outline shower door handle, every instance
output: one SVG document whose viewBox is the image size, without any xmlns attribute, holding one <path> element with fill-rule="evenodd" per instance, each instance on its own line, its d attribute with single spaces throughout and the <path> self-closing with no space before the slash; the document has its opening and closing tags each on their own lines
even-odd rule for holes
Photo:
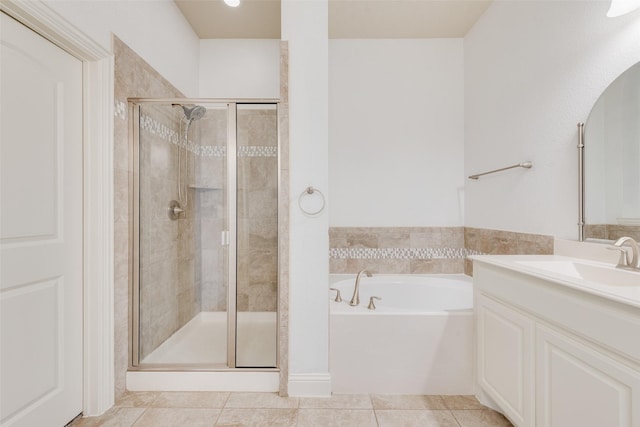
<svg viewBox="0 0 640 427">
<path fill-rule="evenodd" d="M 222 231 L 221 234 L 221 245 L 224 246 L 228 246 L 229 244 L 230 239 L 229 235 L 229 231 Z"/>
</svg>

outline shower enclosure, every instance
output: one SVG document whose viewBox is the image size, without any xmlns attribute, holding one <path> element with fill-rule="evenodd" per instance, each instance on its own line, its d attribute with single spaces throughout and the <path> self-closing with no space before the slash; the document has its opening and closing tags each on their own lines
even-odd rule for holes
<svg viewBox="0 0 640 427">
<path fill-rule="evenodd" d="M 132 190 L 132 211 L 131 348 L 131 369 L 199 370 L 217 370 L 240 368 L 277 368 L 278 214 L 278 105 L 276 101 L 164 100 L 132 99 L 129 103 L 133 167 Z"/>
</svg>

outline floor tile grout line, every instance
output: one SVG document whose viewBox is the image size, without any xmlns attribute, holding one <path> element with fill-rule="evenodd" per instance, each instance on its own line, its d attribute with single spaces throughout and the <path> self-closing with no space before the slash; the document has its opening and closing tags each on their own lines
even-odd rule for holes
<svg viewBox="0 0 640 427">
<path fill-rule="evenodd" d="M 148 404 L 146 407 L 147 408 L 152 407 L 154 403 L 158 400 L 163 393 L 164 392 L 158 392 L 155 396 Z"/>
<path fill-rule="evenodd" d="M 218 414 L 214 421 L 213 426 L 216 426 L 221 417 L 227 403 L 231 396 L 232 392 L 226 392 L 227 395 L 224 402 L 219 410 Z"/>
<path fill-rule="evenodd" d="M 380 423 L 378 417 L 377 411 L 374 408 L 373 410 L 373 406 L 372 404 L 372 409 L 376 423 L 377 427 L 380 427 Z"/>
<path fill-rule="evenodd" d="M 458 425 L 458 426 L 462 427 L 462 425 L 461 423 L 458 419 L 453 411 L 454 410 L 450 410 L 451 413 L 454 419 Z"/>
<path fill-rule="evenodd" d="M 227 396 L 224 403 L 223 402 L 222 408 L 223 410 L 227 408 L 226 407 L 230 399 L 233 392 L 228 392 Z"/>
<path fill-rule="evenodd" d="M 222 413 L 227 409 L 239 409 L 288 410 L 295 411 L 295 423 L 299 422 L 300 410 L 349 411 L 353 411 L 373 413 L 376 425 L 380 426 L 379 411 L 404 412 L 422 411 L 448 413 L 454 419 L 457 426 L 465 425 L 458 417 L 465 413 L 479 413 L 485 411 L 491 411 L 491 409 L 480 404 L 480 408 L 465 402 L 458 402 L 454 399 L 447 400 L 443 395 L 417 395 L 413 396 L 427 396 L 435 398 L 441 403 L 440 407 L 411 407 L 407 408 L 399 407 L 384 407 L 374 408 L 375 395 L 369 394 L 361 394 L 362 399 L 352 402 L 348 401 L 334 402 L 328 406 L 318 405 L 311 405 L 317 407 L 302 408 L 303 398 L 295 397 L 292 405 L 287 407 L 262 405 L 259 409 L 254 406 L 243 408 L 229 408 L 228 405 L 234 392 L 222 392 L 224 403 L 216 408 L 210 407 L 174 405 L 169 403 L 159 408 L 172 409 L 213 409 L 218 411 L 216 416 L 211 418 L 217 423 L 221 420 Z M 149 401 L 142 399 L 141 405 L 136 406 L 135 392 L 131 392 L 134 398 L 129 402 L 135 406 L 126 406 L 114 405 L 116 411 L 109 417 L 116 418 L 118 413 L 122 413 L 122 409 L 137 409 L 141 411 L 134 420 L 129 421 L 131 426 L 140 425 L 141 420 L 148 412 L 148 408 L 157 409 L 154 405 L 164 396 L 172 392 L 151 392 Z M 360 405 L 368 400 L 369 407 L 365 408 Z M 385 403 L 383 399 L 380 403 Z"/>
<path fill-rule="evenodd" d="M 148 407 L 144 407 L 143 410 L 137 418 L 131 423 L 131 427 L 134 427 L 147 411 Z M 120 409 L 122 409 L 121 407 Z"/>
</svg>

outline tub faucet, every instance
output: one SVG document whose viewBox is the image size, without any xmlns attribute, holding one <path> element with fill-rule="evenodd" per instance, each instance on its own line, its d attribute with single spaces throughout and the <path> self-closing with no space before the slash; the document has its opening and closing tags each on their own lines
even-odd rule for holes
<svg viewBox="0 0 640 427">
<path fill-rule="evenodd" d="M 620 257 L 617 268 L 621 268 L 633 270 L 640 271 L 639 254 L 639 247 L 637 242 L 633 238 L 629 237 L 620 237 L 610 248 L 614 250 L 618 250 L 621 252 Z M 631 247 L 631 260 L 625 249 L 621 247 L 626 244 Z"/>
<path fill-rule="evenodd" d="M 372 277 L 372 275 L 369 271 L 365 270 L 362 270 L 357 274 L 355 282 L 354 292 L 352 298 L 349 303 L 351 306 L 355 306 L 359 305 L 360 300 L 359 297 L 359 285 L 361 276 L 363 273 L 367 275 L 367 277 Z"/>
</svg>

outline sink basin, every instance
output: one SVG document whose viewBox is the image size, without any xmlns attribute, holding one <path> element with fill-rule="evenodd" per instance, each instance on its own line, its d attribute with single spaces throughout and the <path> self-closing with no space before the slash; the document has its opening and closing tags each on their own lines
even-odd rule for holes
<svg viewBox="0 0 640 427">
<path fill-rule="evenodd" d="M 590 282 L 613 287 L 640 287 L 640 272 L 636 272 L 617 268 L 607 265 L 583 262 L 578 262 L 571 260 L 524 260 L 516 262 L 524 267 L 532 268 L 583 280 Z"/>
</svg>

